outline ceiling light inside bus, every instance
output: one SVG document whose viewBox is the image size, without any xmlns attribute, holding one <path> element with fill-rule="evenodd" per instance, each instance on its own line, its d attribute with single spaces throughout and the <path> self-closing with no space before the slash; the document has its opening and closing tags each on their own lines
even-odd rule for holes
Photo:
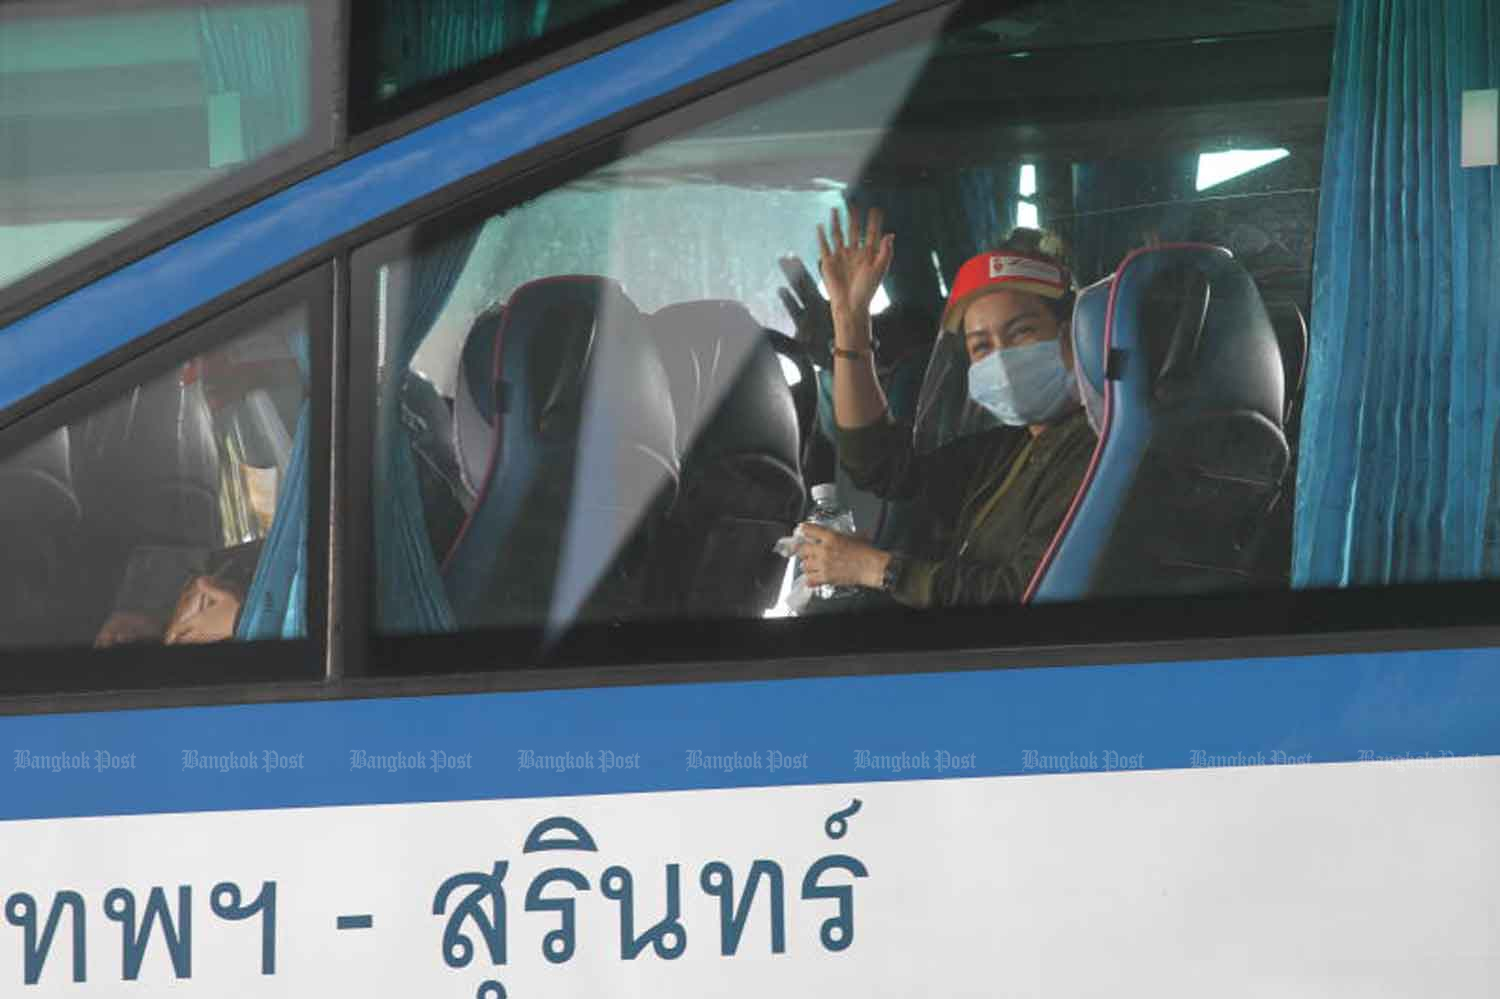
<svg viewBox="0 0 1500 999">
<path fill-rule="evenodd" d="M 1027 198 L 1034 196 L 1037 190 L 1036 168 L 1034 164 L 1028 164 L 1021 165 L 1018 180 L 1018 192 L 1020 196 Z"/>
<path fill-rule="evenodd" d="M 1290 155 L 1286 148 L 1242 150 L 1200 154 L 1197 171 L 1196 190 L 1202 191 L 1282 159 Z"/>
<path fill-rule="evenodd" d="M 938 283 L 941 296 L 945 300 L 950 294 L 949 288 L 943 276 L 941 261 L 936 250 L 931 251 L 931 260 Z"/>
</svg>

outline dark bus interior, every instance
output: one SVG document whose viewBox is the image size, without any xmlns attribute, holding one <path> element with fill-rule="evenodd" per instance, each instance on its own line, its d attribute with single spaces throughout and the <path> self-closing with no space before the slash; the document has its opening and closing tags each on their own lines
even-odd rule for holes
<svg viewBox="0 0 1500 999">
<path fill-rule="evenodd" d="M 441 318 L 415 335 L 433 343 L 440 373 L 412 360 L 400 390 L 403 436 L 416 458 L 424 527 L 461 629 L 674 616 L 706 621 L 773 613 L 785 563 L 769 554 L 769 542 L 796 525 L 811 484 L 841 479 L 831 441 L 818 428 L 820 348 L 780 305 L 784 252 L 815 272 L 811 233 L 834 203 L 881 207 L 899 245 L 887 282 L 881 366 L 897 417 L 915 420 L 918 389 L 937 367 L 934 319 L 959 264 L 1025 223 L 1062 236 L 1080 288 L 1107 277 L 1132 250 L 1193 242 L 1227 248 L 1251 280 L 1275 329 L 1285 397 L 1275 421 L 1289 452 L 1255 527 L 1255 555 L 1237 569 L 1235 590 L 1287 588 L 1298 421 L 1336 3 L 1332 0 L 1239 0 L 1184 8 L 1167 0 L 1129 0 L 1116 4 L 1030 3 L 974 15 L 971 4 L 935 43 L 884 54 L 834 52 L 817 74 L 752 107 L 634 152 L 531 202 L 549 224 L 517 229 L 526 213 L 497 203 L 498 249 L 474 250 Z M 193 365 L 70 429 L 71 447 L 39 458 L 36 448 L 9 461 L 14 472 L 40 460 L 68 495 L 52 508 L 77 515 L 7 518 L 17 533 L 14 590 L 5 632 L 44 644 L 87 642 L 139 547 L 188 531 L 201 546 L 262 537 L 267 524 L 226 527 L 227 511 L 248 501 L 225 493 L 233 440 L 255 440 L 236 464 L 284 469 L 301 386 L 282 337 L 274 385 L 247 385 L 222 412 L 203 397 L 207 381 Z M 619 294 L 637 332 L 621 339 L 659 357 L 627 390 L 645 408 L 612 411 L 622 426 L 640 426 L 664 461 L 638 484 L 624 472 L 608 486 L 631 494 L 628 522 L 601 537 L 608 564 L 585 565 L 562 613 L 555 598 L 566 586 L 564 510 L 585 490 L 582 425 L 589 404 L 572 327 L 591 337 L 606 298 Z M 530 379 L 540 415 L 528 453 L 536 472 L 502 522 L 484 520 L 497 498 L 503 398 L 496 387 Z M 885 547 L 910 543 L 920 514 L 842 486 L 864 534 Z M 599 224 L 590 195 L 639 199 L 611 221 L 618 239 L 635 238 L 633 259 L 619 260 L 588 242 Z M 513 345 L 526 314 L 548 338 L 536 351 L 506 359 L 495 341 L 503 324 Z M 163 486 L 192 485 L 192 517 L 153 497 L 151 475 Z M 974 428 L 975 414 L 962 402 L 939 416 L 938 438 Z M 747 343 L 712 388 L 701 374 L 725 343 Z M 88 592 L 61 628 L 52 593 Z M 79 507 L 86 494 L 117 499 L 108 518 Z M 537 289 L 542 280 L 582 274 L 582 284 Z M 701 260 L 737 262 L 705 276 Z M 128 461 L 100 459 L 110 441 Z M 671 201 L 681 216 L 650 216 Z"/>
</svg>

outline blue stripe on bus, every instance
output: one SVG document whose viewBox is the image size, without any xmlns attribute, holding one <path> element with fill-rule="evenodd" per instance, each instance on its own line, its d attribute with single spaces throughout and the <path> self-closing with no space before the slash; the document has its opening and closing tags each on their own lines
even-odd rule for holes
<svg viewBox="0 0 1500 999">
<path fill-rule="evenodd" d="M 12 718 L 0 723 L 0 819 L 351 805 L 1032 774 L 1084 770 L 1189 768 L 1196 764 L 1357 761 L 1368 758 L 1500 755 L 1500 655 L 1491 649 L 1270 659 L 702 684 L 203 708 Z M 695 752 L 702 763 L 743 761 L 742 770 L 691 765 Z M 604 769 L 607 752 L 638 765 Z M 909 760 L 914 769 L 860 765 L 871 762 Z M 433 770 L 434 751 L 451 767 Z M 98 770 L 101 758 L 119 767 Z"/>
<path fill-rule="evenodd" d="M 606 52 L 456 114 L 299 183 L 29 315 L 0 331 L 0 408 L 4 408 L 172 320 L 338 236 L 507 159 L 730 66 L 888 4 L 891 0 L 736 0 Z"/>
</svg>

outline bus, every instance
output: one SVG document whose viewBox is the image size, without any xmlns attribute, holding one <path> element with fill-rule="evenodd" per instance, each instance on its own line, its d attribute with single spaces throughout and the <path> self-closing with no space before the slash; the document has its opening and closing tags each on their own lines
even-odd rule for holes
<svg viewBox="0 0 1500 999">
<path fill-rule="evenodd" d="M 0 978 L 5 996 L 689 996 L 1494 995 L 1500 816 L 1500 167 L 1500 4 L 1493 0 L 143 0 L 0 0 Z"/>
</svg>

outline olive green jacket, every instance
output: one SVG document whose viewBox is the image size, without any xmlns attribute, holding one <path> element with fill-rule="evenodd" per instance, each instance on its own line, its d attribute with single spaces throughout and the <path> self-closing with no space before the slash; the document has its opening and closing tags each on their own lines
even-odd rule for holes
<svg viewBox="0 0 1500 999">
<path fill-rule="evenodd" d="M 838 457 L 857 487 L 892 500 L 920 499 L 935 520 L 944 553 L 940 559 L 907 559 L 890 594 L 903 604 L 916 607 L 967 605 L 1019 601 L 1068 510 L 1086 472 L 1097 439 L 1080 409 L 1033 439 L 1025 430 L 1001 428 L 961 438 L 925 455 L 913 452 L 910 430 L 887 419 L 862 428 L 839 428 Z"/>
</svg>

